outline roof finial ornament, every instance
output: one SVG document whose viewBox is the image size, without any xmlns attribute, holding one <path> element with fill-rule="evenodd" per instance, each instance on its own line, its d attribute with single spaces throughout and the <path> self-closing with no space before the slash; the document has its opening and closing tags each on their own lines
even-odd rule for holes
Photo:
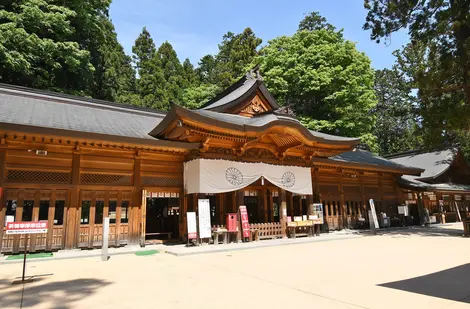
<svg viewBox="0 0 470 309">
<path fill-rule="evenodd" d="M 246 75 L 247 79 L 257 79 L 261 81 L 263 81 L 263 79 L 259 71 L 259 65 L 257 65 L 255 66 L 249 70 L 249 71 Z"/>
</svg>

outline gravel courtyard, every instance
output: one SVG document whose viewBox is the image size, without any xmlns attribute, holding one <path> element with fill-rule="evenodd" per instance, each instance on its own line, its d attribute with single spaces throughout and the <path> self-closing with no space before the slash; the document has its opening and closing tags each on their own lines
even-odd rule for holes
<svg viewBox="0 0 470 309">
<path fill-rule="evenodd" d="M 0 265 L 0 308 L 84 308 L 302 308 L 470 308 L 470 239 L 459 236 L 461 224 L 437 228 L 390 231 L 382 234 L 351 239 L 254 249 L 249 250 L 178 257 L 163 253 L 147 256 L 124 255 L 112 256 L 108 262 L 102 262 L 96 257 L 90 258 L 35 262 L 28 260 L 27 275 L 36 275 L 36 281 L 25 285 L 24 292 L 22 285 L 11 285 L 12 280 L 21 274 L 22 264 L 10 264 Z"/>
</svg>

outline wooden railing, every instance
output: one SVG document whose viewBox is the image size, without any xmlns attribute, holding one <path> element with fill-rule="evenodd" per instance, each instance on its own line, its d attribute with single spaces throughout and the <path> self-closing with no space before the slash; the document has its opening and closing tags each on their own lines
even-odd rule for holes
<svg viewBox="0 0 470 309">
<path fill-rule="evenodd" d="M 275 223 L 258 223 L 250 224 L 250 229 L 257 230 L 258 230 L 258 233 L 259 239 L 270 239 L 275 238 L 282 237 L 282 231 L 281 224 L 277 222 Z"/>
</svg>

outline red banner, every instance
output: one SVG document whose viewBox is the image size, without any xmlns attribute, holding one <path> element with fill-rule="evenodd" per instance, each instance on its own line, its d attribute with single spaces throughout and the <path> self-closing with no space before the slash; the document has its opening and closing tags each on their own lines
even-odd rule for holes
<svg viewBox="0 0 470 309">
<path fill-rule="evenodd" d="M 32 234 L 47 233 L 48 223 L 47 221 L 40 221 L 38 222 L 11 222 L 7 223 L 6 230 L 6 234 Z"/>
<path fill-rule="evenodd" d="M 250 234 L 249 221 L 246 206 L 242 206 L 244 205 L 240 206 L 239 207 L 240 217 L 242 230 L 243 234 L 243 237 L 250 237 Z"/>
</svg>

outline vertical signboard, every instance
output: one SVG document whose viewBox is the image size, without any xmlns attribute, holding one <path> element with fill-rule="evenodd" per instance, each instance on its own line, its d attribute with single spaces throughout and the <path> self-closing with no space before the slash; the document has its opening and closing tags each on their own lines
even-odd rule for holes
<svg viewBox="0 0 470 309">
<path fill-rule="evenodd" d="M 322 224 L 324 223 L 323 210 L 323 205 L 320 203 L 315 203 L 310 205 L 311 209 L 312 208 L 310 212 L 313 215 L 309 215 L 309 220 L 313 220 L 314 224 Z"/>
<path fill-rule="evenodd" d="M 212 234 L 211 232 L 210 211 L 210 204 L 209 199 L 199 199 L 198 201 L 199 231 L 199 237 L 202 238 L 211 238 Z"/>
<path fill-rule="evenodd" d="M 197 235 L 196 218 L 196 213 L 194 212 L 187 212 L 187 221 L 188 239 L 197 239 Z"/>
<path fill-rule="evenodd" d="M 371 224 L 371 227 L 375 228 L 379 228 L 379 225 L 377 216 L 373 199 L 370 199 L 369 202 L 371 210 L 371 215 L 373 220 L 372 221 L 374 222 L 371 222 L 371 218 L 369 215 L 369 220 Z M 373 223 L 373 227 L 372 225 Z"/>
<path fill-rule="evenodd" d="M 239 210 L 241 221 L 241 225 L 243 236 L 244 238 L 249 237 L 250 237 L 250 233 L 248 216 L 246 206 L 242 205 L 240 207 L 239 205 Z"/>
</svg>

